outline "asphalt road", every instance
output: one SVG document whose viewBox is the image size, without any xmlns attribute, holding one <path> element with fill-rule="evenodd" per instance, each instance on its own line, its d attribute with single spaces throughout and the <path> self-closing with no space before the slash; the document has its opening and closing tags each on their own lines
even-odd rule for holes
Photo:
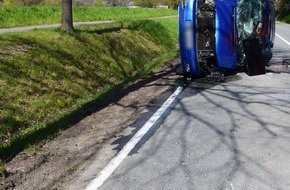
<svg viewBox="0 0 290 190">
<path fill-rule="evenodd" d="M 221 190 L 290 190 L 290 75 L 288 68 L 283 68 L 280 73 L 269 73 L 260 76 L 250 77 L 245 74 L 239 74 L 229 78 L 223 83 L 212 83 L 205 80 L 197 80 L 189 84 L 179 96 L 169 111 L 160 120 L 156 130 L 147 135 L 104 183 L 99 189 L 116 190 L 145 189 L 160 189 Z M 290 46 L 276 35 L 274 51 L 274 56 L 270 64 L 280 69 L 283 59 L 290 59 Z M 290 25 L 277 23 L 276 33 L 290 43 Z M 83 185 L 72 185 L 67 189 L 78 189 L 88 184 L 92 178 L 83 178 Z M 101 167 L 95 167 L 97 172 Z"/>
</svg>

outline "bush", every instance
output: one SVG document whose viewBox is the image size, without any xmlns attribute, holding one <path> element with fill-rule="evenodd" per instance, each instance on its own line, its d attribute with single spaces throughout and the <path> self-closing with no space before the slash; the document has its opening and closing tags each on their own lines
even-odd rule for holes
<svg viewBox="0 0 290 190">
<path fill-rule="evenodd" d="M 78 6 L 93 6 L 94 4 L 94 0 L 73 0 L 73 5 Z"/>
<path fill-rule="evenodd" d="M 52 5 L 56 6 L 57 5 L 61 5 L 61 0 L 44 0 L 44 4 L 47 5 Z"/>
<path fill-rule="evenodd" d="M 103 0 L 95 0 L 95 6 L 101 7 L 105 6 L 105 4 Z"/>
<path fill-rule="evenodd" d="M 136 0 L 135 2 L 137 6 L 146 7 L 150 8 L 155 7 L 158 5 L 159 1 L 157 0 Z"/>
<path fill-rule="evenodd" d="M 42 5 L 44 4 L 44 0 L 3 0 L 3 6 L 25 6 L 38 5 Z"/>
<path fill-rule="evenodd" d="M 288 15 L 285 17 L 284 17 L 282 21 L 283 21 L 290 24 L 290 14 Z"/>
<path fill-rule="evenodd" d="M 289 14 L 290 14 L 290 1 L 288 0 L 281 0 L 277 2 L 277 11 L 278 19 L 282 20 L 285 17 Z"/>
</svg>

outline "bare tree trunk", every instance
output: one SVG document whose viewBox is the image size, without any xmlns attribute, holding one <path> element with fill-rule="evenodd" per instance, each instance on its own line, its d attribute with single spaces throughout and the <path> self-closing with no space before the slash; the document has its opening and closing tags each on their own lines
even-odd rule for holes
<svg viewBox="0 0 290 190">
<path fill-rule="evenodd" d="M 62 14 L 61 29 L 65 32 L 73 33 L 74 31 L 73 25 L 72 10 L 72 0 L 62 0 Z"/>
</svg>

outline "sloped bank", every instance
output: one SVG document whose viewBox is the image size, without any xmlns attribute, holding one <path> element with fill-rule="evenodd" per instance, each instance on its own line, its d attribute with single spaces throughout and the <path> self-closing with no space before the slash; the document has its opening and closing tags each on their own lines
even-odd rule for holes
<svg viewBox="0 0 290 190">
<path fill-rule="evenodd" d="M 129 21 L 102 25 L 79 27 L 74 35 L 70 35 L 54 30 L 36 30 L 27 32 L 6 34 L 0 36 L 0 118 L 0 141 L 1 145 L 0 152 L 1 161 L 8 161 L 16 154 L 26 148 L 33 148 L 35 144 L 76 123 L 85 115 L 90 114 L 77 112 L 91 102 L 106 97 L 107 93 L 123 86 L 128 83 L 137 79 L 159 65 L 163 61 L 177 55 L 177 24 L 176 19 L 159 20 Z"/>
<path fill-rule="evenodd" d="M 290 24 L 290 14 L 287 15 L 281 18 L 279 18 L 280 21 Z"/>
</svg>

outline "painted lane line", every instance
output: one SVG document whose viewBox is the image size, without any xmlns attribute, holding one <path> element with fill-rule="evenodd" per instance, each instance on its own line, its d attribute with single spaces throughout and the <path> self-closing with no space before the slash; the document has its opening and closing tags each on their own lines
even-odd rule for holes
<svg viewBox="0 0 290 190">
<path fill-rule="evenodd" d="M 233 184 L 230 181 L 226 180 L 227 183 L 230 186 L 230 190 L 235 190 Z M 225 190 L 229 190 L 228 187 L 226 187 L 226 189 Z M 226 185 L 227 186 L 227 185 Z"/>
<path fill-rule="evenodd" d="M 289 42 L 282 37 L 276 33 L 275 34 L 275 35 L 285 42 L 287 44 L 290 46 L 290 42 Z"/>
<path fill-rule="evenodd" d="M 230 185 L 232 189 L 233 190 L 235 190 L 233 185 L 230 181 Z"/>
<path fill-rule="evenodd" d="M 111 161 L 98 175 L 95 179 L 94 178 L 88 186 L 87 186 L 85 190 L 97 190 L 114 171 L 121 163 L 133 149 L 136 145 L 153 126 L 157 121 L 165 112 L 170 106 L 182 91 L 183 87 L 179 86 L 175 91 L 164 103 L 154 114 L 142 127 L 133 137 L 116 156 Z"/>
</svg>

